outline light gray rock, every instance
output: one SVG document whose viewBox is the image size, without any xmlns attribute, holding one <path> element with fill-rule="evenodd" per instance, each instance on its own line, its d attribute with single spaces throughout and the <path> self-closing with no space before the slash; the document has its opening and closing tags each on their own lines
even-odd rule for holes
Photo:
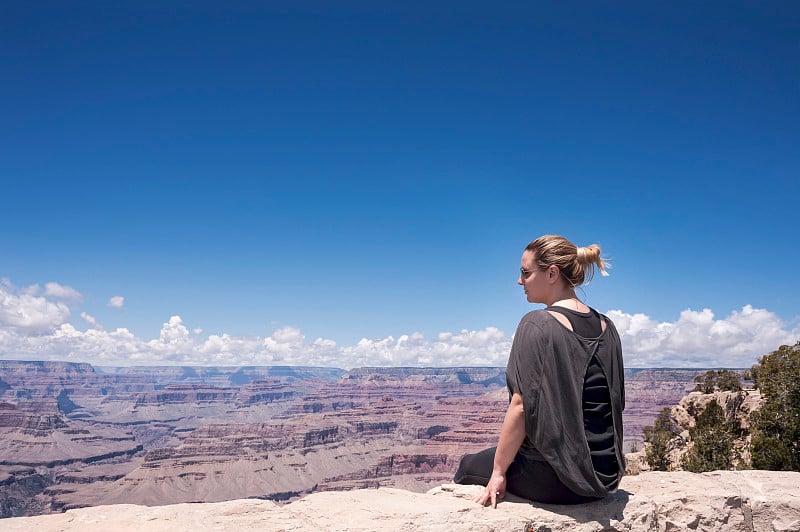
<svg viewBox="0 0 800 532">
<path fill-rule="evenodd" d="M 185 504 L 155 507 L 117 505 L 71 510 L 63 514 L 0 520 L 0 531 L 174 531 L 227 530 L 304 531 L 311 530 L 344 531 L 388 530 L 397 531 L 553 531 L 677 531 L 681 530 L 722 531 L 800 531 L 800 472 L 722 471 L 701 474 L 685 472 L 651 472 L 624 478 L 619 490 L 605 500 L 589 504 L 570 506 L 537 504 L 509 496 L 494 509 L 477 505 L 469 500 L 482 488 L 475 486 L 443 485 L 422 494 L 392 488 L 316 493 L 284 506 L 262 500 L 238 500 L 219 503 Z"/>
</svg>

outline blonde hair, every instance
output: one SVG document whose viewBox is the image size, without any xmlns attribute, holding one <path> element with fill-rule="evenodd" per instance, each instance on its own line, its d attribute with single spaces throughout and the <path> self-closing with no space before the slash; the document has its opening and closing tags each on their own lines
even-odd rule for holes
<svg viewBox="0 0 800 532">
<path fill-rule="evenodd" d="M 530 243 L 524 250 L 533 252 L 537 266 L 541 269 L 546 269 L 553 265 L 557 266 L 560 272 L 570 285 L 574 288 L 591 281 L 596 267 L 604 277 L 608 275 L 606 269 L 611 267 L 609 263 L 600 256 L 601 250 L 599 246 L 595 244 L 584 247 L 578 247 L 562 236 L 556 235 L 543 235 Z"/>
</svg>

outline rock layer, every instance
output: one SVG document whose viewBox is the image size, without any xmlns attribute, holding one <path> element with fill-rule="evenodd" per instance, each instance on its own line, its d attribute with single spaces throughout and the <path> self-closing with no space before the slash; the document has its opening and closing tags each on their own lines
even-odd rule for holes
<svg viewBox="0 0 800 532">
<path fill-rule="evenodd" d="M 240 500 L 217 503 L 152 507 L 129 505 L 104 506 L 72 510 L 60 515 L 0 519 L 0 531 L 136 531 L 140 530 L 173 532 L 209 529 L 224 531 L 255 529 L 269 531 L 300 531 L 310 530 L 353 531 L 396 530 L 441 532 L 464 531 L 578 531 L 653 531 L 701 530 L 762 532 L 800 530 L 800 472 L 732 471 L 697 474 L 685 472 L 667 473 L 650 473 L 624 478 L 619 491 L 600 502 L 573 506 L 545 505 L 509 497 L 494 509 L 477 505 L 469 499 L 482 488 L 475 486 L 442 485 L 424 494 L 390 488 L 316 493 L 284 506 L 262 500 Z"/>
<path fill-rule="evenodd" d="M 751 460 L 751 450 L 750 415 L 756 410 L 760 408 L 763 401 L 760 391 L 756 389 L 744 389 L 739 391 L 717 391 L 710 393 L 692 392 L 685 396 L 675 405 L 670 408 L 670 418 L 675 428 L 674 436 L 667 444 L 668 451 L 666 455 L 667 470 L 672 471 L 682 470 L 682 461 L 693 445 L 689 431 L 696 425 L 696 417 L 713 401 L 717 402 L 723 409 L 726 423 L 736 436 L 733 442 L 734 452 L 731 458 L 734 470 L 748 468 Z M 642 451 L 628 455 L 627 471 L 633 473 L 650 470 L 644 457 L 650 445 L 646 443 Z"/>
<path fill-rule="evenodd" d="M 0 516 L 46 513 L 81 506 L 129 502 L 143 504 L 216 501 L 252 497 L 288 501 L 315 491 L 394 486 L 421 491 L 450 480 L 462 455 L 495 445 L 508 400 L 502 368 L 359 368 L 346 372 L 329 368 L 253 367 L 232 368 L 170 367 L 97 368 L 76 363 L 0 361 Z M 641 425 L 650 422 L 665 404 L 674 404 L 692 384 L 698 370 L 629 370 L 626 374 L 626 440 L 638 439 Z"/>
</svg>

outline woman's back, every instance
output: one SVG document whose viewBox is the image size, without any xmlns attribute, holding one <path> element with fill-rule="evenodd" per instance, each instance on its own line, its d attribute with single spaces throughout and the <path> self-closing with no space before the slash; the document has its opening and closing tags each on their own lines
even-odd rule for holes
<svg viewBox="0 0 800 532">
<path fill-rule="evenodd" d="M 532 450 L 520 449 L 529 457 L 540 456 L 551 465 L 563 483 L 576 494 L 589 497 L 602 497 L 615 488 L 621 476 L 621 468 L 617 467 L 616 472 L 603 463 L 603 454 L 618 464 L 624 463 L 622 451 L 622 411 L 624 407 L 624 374 L 619 337 L 612 323 L 606 319 L 606 329 L 597 337 L 585 338 L 570 330 L 545 310 L 528 312 L 522 320 L 515 334 L 506 374 L 509 392 L 521 394 L 525 413 L 526 438 L 522 447 L 530 445 Z M 606 382 L 607 403 L 597 412 L 601 417 L 609 414 L 612 435 L 610 450 L 601 436 L 597 449 L 598 465 L 594 464 L 584 422 L 584 392 L 587 369 L 594 360 Z M 591 427 L 602 436 L 608 429 L 602 420 L 602 427 L 595 424 Z M 598 384 L 594 378 L 589 384 Z M 606 398 L 600 397 L 600 404 Z"/>
<path fill-rule="evenodd" d="M 583 413 L 584 431 L 590 451 L 594 471 L 603 485 L 608 489 L 614 489 L 618 477 L 619 467 L 616 457 L 611 402 L 608 381 L 597 358 L 593 356 L 590 361 L 585 374 L 583 386 Z M 593 308 L 586 313 L 559 306 L 550 306 L 545 310 L 559 313 L 568 319 L 575 333 L 585 338 L 595 338 L 601 336 L 603 329 L 603 323 L 598 313 Z"/>
</svg>

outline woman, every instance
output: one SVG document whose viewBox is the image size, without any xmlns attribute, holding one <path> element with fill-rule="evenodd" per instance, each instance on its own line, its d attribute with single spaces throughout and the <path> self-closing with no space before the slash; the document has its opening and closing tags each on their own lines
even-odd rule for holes
<svg viewBox="0 0 800 532">
<path fill-rule="evenodd" d="M 463 457 L 455 477 L 456 483 L 485 485 L 486 489 L 472 500 L 494 507 L 507 491 L 523 498 L 552 504 L 576 504 L 603 498 L 616 488 L 624 472 L 622 411 L 624 407 L 624 383 L 621 342 L 613 323 L 576 298 L 575 288 L 591 280 L 595 267 L 605 276 L 606 264 L 597 245 L 579 248 L 562 236 L 546 235 L 531 242 L 523 253 L 518 284 L 523 286 L 528 302 L 545 304 L 547 308 L 530 312 L 523 317 L 515 334 L 506 373 L 510 402 L 501 430 L 497 447 Z"/>
</svg>

